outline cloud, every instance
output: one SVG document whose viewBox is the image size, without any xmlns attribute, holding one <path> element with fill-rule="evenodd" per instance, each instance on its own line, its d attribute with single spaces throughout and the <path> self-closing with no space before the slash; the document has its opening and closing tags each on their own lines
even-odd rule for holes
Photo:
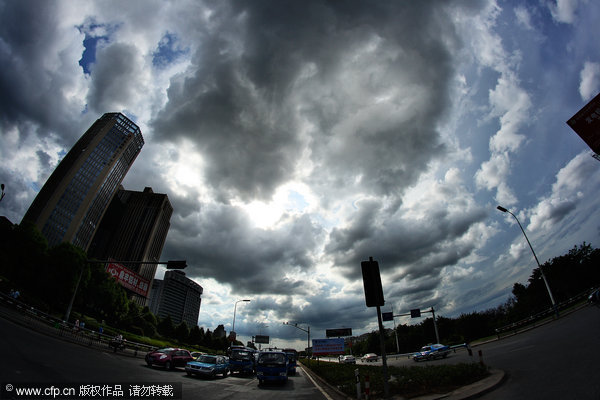
<svg viewBox="0 0 600 400">
<path fill-rule="evenodd" d="M 579 87 L 579 92 L 583 100 L 588 101 L 593 97 L 599 93 L 600 89 L 600 63 L 586 62 L 580 74 L 581 79 Z"/>
<path fill-rule="evenodd" d="M 552 15 L 554 19 L 558 22 L 567 23 L 574 23 L 576 16 L 576 11 L 580 0 L 556 0 L 556 4 L 553 3 L 549 3 L 549 7 Z"/>
</svg>

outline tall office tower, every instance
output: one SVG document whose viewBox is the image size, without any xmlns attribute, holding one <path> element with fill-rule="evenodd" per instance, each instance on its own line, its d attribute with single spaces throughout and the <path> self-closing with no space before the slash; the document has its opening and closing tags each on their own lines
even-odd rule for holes
<svg viewBox="0 0 600 400">
<path fill-rule="evenodd" d="M 197 325 L 201 302 L 201 296 L 203 292 L 203 288 L 199 285 L 185 276 L 184 272 L 179 270 L 165 271 L 164 280 L 155 279 L 153 283 L 150 298 L 150 311 L 159 317 L 164 318 L 169 315 L 176 326 L 183 321 L 191 328 Z"/>
<path fill-rule="evenodd" d="M 58 245 L 62 242 L 70 242 L 86 251 L 104 213 L 115 192 L 142 148 L 144 141 L 139 127 L 121 113 L 106 113 L 90 127 L 58 165 L 38 194 L 22 220 L 33 222 L 47 239 L 50 246 Z"/>
<path fill-rule="evenodd" d="M 144 188 L 143 192 L 126 190 L 120 187 L 109 206 L 88 249 L 88 257 L 100 260 L 155 262 L 159 261 L 170 226 L 170 219 L 173 209 L 167 195 L 155 193 L 150 187 Z M 157 264 L 146 264 L 121 262 L 122 265 L 135 272 L 151 284 L 157 268 Z M 148 298 L 132 292 L 130 297 L 139 305 L 143 306 L 148 305 Z"/>
</svg>

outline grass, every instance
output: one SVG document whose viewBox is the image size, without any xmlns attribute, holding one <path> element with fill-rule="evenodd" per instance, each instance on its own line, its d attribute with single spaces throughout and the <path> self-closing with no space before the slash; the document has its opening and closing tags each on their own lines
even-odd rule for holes
<svg viewBox="0 0 600 400">
<path fill-rule="evenodd" d="M 446 393 L 465 385 L 475 382 L 489 376 L 488 368 L 477 363 L 464 363 L 453 365 L 437 365 L 402 367 L 388 366 L 390 395 L 399 395 L 407 398 L 436 393 Z M 369 377 L 371 397 L 384 397 L 382 367 L 376 366 L 342 364 L 306 359 L 299 360 L 312 371 L 345 394 L 352 397 L 356 396 L 356 384 L 355 371 L 358 367 L 362 388 L 364 388 L 365 375 Z"/>
</svg>

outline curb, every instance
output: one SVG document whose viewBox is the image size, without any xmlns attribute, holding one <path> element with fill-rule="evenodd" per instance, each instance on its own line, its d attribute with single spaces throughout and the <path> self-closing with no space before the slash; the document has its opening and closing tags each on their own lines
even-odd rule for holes
<svg viewBox="0 0 600 400">
<path fill-rule="evenodd" d="M 486 393 L 490 392 L 499 386 L 504 382 L 506 375 L 503 370 L 493 369 L 489 371 L 491 375 L 477 382 L 467 385 L 445 394 L 434 394 L 421 396 L 410 400 L 436 400 L 440 399 L 451 400 L 464 400 L 477 398 Z"/>
</svg>

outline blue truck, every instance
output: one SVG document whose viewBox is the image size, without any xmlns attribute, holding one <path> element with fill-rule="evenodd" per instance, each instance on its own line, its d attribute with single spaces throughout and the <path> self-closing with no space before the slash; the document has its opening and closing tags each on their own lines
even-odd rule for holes
<svg viewBox="0 0 600 400">
<path fill-rule="evenodd" d="M 237 372 L 243 374 L 254 374 L 256 365 L 255 364 L 256 359 L 255 356 L 255 350 L 251 348 L 243 346 L 233 346 L 228 349 L 229 363 L 229 369 L 231 373 Z"/>
<path fill-rule="evenodd" d="M 260 385 L 267 381 L 279 381 L 285 383 L 288 379 L 289 360 L 287 354 L 282 351 L 266 351 L 258 353 L 258 356 L 256 368 L 256 375 Z"/>
</svg>

